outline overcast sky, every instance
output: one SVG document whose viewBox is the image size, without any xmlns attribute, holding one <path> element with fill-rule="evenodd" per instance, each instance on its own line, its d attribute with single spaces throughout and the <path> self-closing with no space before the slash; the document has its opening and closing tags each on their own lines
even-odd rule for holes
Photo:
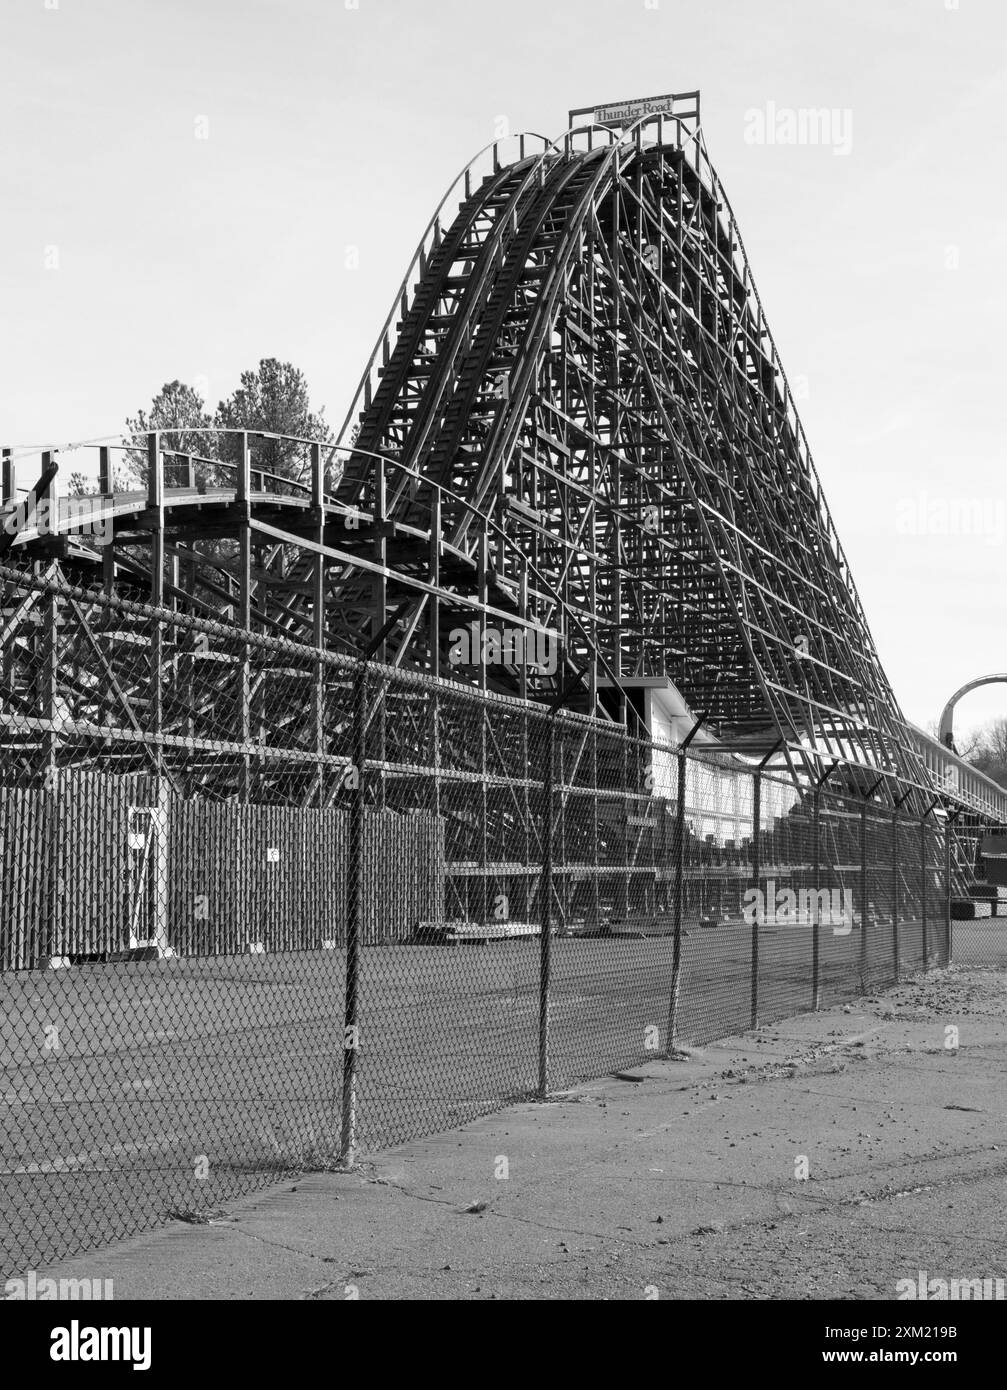
<svg viewBox="0 0 1007 1390">
<path fill-rule="evenodd" d="M 0 435 L 3 443 L 54 443 L 112 435 L 171 378 L 200 383 L 212 408 L 263 355 L 298 364 L 337 427 L 415 243 L 449 182 L 500 125 L 558 135 L 572 106 L 699 87 L 708 147 L 736 211 L 748 253 L 883 661 L 907 716 L 926 725 L 954 689 L 975 675 L 1007 668 L 1005 449 L 1007 183 L 1004 179 L 1007 14 L 998 0 L 688 0 L 358 0 L 222 0 L 0 0 Z M 829 144 L 754 142 L 758 130 L 810 108 L 835 112 Z M 997 686 L 962 705 L 961 727 L 1007 712 L 1007 688 Z"/>
</svg>

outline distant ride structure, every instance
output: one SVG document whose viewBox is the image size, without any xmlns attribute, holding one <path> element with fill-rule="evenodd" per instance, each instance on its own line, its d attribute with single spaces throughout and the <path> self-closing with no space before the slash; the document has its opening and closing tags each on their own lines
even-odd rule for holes
<svg viewBox="0 0 1007 1390">
<path fill-rule="evenodd" d="M 953 694 L 943 709 L 939 722 L 938 739 L 943 746 L 954 752 L 953 724 L 954 712 L 957 705 L 964 696 L 973 690 L 989 684 L 1007 684 L 1007 673 L 999 673 L 979 677 L 965 684 Z"/>
</svg>

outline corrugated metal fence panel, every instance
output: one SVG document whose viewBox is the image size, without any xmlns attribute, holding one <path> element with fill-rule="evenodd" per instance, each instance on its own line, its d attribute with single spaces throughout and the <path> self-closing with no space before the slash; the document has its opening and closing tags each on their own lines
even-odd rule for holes
<svg viewBox="0 0 1007 1390">
<path fill-rule="evenodd" d="M 0 865 L 7 890 L 0 905 L 0 969 L 25 969 L 42 956 L 97 954 L 121 949 L 128 943 L 130 862 L 128 831 L 130 806 L 150 805 L 150 778 L 61 771 L 55 775 L 54 789 L 0 786 Z"/>
<path fill-rule="evenodd" d="M 345 810 L 215 803 L 167 797 L 167 942 L 181 955 L 234 954 L 258 942 L 265 951 L 313 950 L 345 942 L 346 873 L 349 853 L 348 814 Z M 152 777 L 60 772 L 56 792 L 0 786 L 0 865 L 8 891 L 0 900 L 0 970 L 25 969 L 46 955 L 93 956 L 126 949 L 132 935 L 145 940 L 151 930 L 151 896 L 159 891 L 153 875 L 153 843 L 147 852 L 129 848 L 130 808 L 156 806 L 156 790 Z M 444 909 L 444 826 L 436 817 L 369 810 L 365 814 L 363 844 L 364 902 L 363 942 L 369 944 L 406 939 L 418 920 L 439 919 Z M 134 828 L 150 824 L 137 816 Z"/>
<path fill-rule="evenodd" d="M 44 859 L 49 820 L 46 804 L 40 792 L 0 786 L 0 869 L 5 890 L 0 897 L 0 970 L 25 969 L 39 952 L 38 938 L 49 918 L 49 886 L 40 869 Z"/>
<path fill-rule="evenodd" d="M 348 820 L 346 811 L 189 802 L 179 801 L 170 806 L 169 874 L 171 878 L 168 941 L 181 954 L 235 953 L 257 943 L 267 951 L 319 949 L 327 942 L 341 944 L 345 938 L 346 867 L 348 860 Z M 442 827 L 431 817 L 404 816 L 391 812 L 366 813 L 363 848 L 365 944 L 408 938 L 417 921 L 437 915 L 443 906 Z"/>
<path fill-rule="evenodd" d="M 363 943 L 372 945 L 409 937 L 418 920 L 441 920 L 444 910 L 444 829 L 442 820 L 428 815 L 402 815 L 392 811 L 370 811 L 365 815 L 363 853 L 364 889 Z"/>
</svg>

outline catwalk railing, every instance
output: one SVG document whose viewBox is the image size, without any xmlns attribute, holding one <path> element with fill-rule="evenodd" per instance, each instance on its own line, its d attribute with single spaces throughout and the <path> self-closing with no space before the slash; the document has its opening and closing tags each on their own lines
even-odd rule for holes
<svg viewBox="0 0 1007 1390">
<path fill-rule="evenodd" d="M 71 586 L 54 564 L 41 572 L 1 569 L 0 838 L 0 1239 L 5 1274 L 17 1274 L 177 1215 L 198 1220 L 227 1199 L 293 1171 L 350 1164 L 358 1153 L 452 1126 L 518 1098 L 542 1096 L 584 1078 L 861 993 L 948 958 L 948 843 L 940 817 L 915 821 L 880 808 L 838 778 L 802 793 L 777 773 L 718 754 L 694 754 L 600 721 Z"/>
</svg>

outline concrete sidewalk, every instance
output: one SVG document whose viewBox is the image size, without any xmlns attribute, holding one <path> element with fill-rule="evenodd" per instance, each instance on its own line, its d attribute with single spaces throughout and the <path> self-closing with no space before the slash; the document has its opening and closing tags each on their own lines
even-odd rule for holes
<svg viewBox="0 0 1007 1390">
<path fill-rule="evenodd" d="M 113 1278 L 116 1298 L 632 1298 L 661 1297 L 894 1298 L 901 1279 L 1007 1276 L 1007 1129 L 1007 976 L 950 968 L 865 1001 L 786 1021 L 688 1054 L 581 1086 L 544 1104 L 528 1104 L 375 1156 L 350 1174 L 313 1174 L 236 1203 L 208 1226 L 174 1225 L 48 1269 L 49 1275 Z"/>
</svg>

